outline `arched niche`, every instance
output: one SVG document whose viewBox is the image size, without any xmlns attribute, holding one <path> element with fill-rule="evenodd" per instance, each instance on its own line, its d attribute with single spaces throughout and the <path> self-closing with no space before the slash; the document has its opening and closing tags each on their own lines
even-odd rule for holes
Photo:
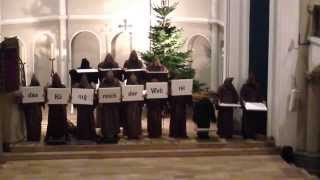
<svg viewBox="0 0 320 180">
<path fill-rule="evenodd" d="M 40 82 L 41 85 L 44 86 L 48 84 L 50 80 L 52 65 L 50 61 L 49 60 L 51 57 L 51 48 L 55 48 L 54 52 L 56 52 L 56 43 L 54 37 L 48 34 L 44 33 L 37 36 L 34 43 L 34 59 L 33 70 L 35 74 Z M 57 58 L 54 62 L 53 67 L 55 72 L 57 72 Z M 54 54 L 54 58 L 56 58 L 55 56 Z"/>
<path fill-rule="evenodd" d="M 128 32 L 122 32 L 118 34 L 112 39 L 111 45 L 112 53 L 112 54 L 118 64 L 122 67 L 129 56 L 131 51 L 132 51 L 132 34 Z"/>
<path fill-rule="evenodd" d="M 201 81 L 199 82 L 204 83 L 209 89 L 211 82 L 211 47 L 210 43 L 208 39 L 202 35 L 195 35 L 189 40 L 188 45 L 188 50 L 192 50 L 192 66 L 195 70 L 196 72 L 195 79 Z"/>
<path fill-rule="evenodd" d="M 92 32 L 86 31 L 83 31 L 76 33 L 71 40 L 71 68 L 76 68 L 80 67 L 81 61 L 83 58 L 87 58 L 90 62 L 90 66 L 96 68 L 98 65 L 100 61 L 100 42 L 98 36 Z"/>
</svg>

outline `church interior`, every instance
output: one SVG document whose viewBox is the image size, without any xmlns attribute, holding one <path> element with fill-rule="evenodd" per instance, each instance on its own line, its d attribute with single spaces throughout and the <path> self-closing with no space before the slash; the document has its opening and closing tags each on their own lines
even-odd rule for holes
<svg viewBox="0 0 320 180">
<path fill-rule="evenodd" d="M 320 0 L 143 0 L 23 0 L 18 1 L 0 0 L 0 180 L 71 179 L 209 179 L 319 179 L 320 175 Z M 185 87 L 188 92 L 183 94 Z"/>
</svg>

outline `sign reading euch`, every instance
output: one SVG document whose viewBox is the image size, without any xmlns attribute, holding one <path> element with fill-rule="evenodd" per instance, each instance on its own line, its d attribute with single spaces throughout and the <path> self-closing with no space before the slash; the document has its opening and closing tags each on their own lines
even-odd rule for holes
<svg viewBox="0 0 320 180">
<path fill-rule="evenodd" d="M 121 89 L 120 87 L 116 87 L 114 88 L 100 88 L 98 92 L 99 96 L 99 102 L 100 104 L 111 103 L 120 103 L 121 101 Z"/>
</svg>

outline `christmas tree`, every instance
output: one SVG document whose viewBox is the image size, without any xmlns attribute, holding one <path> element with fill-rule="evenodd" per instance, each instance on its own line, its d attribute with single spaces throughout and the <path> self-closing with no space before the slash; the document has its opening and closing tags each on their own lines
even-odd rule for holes
<svg viewBox="0 0 320 180">
<path fill-rule="evenodd" d="M 185 42 L 182 38 L 182 29 L 172 25 L 169 15 L 176 9 L 178 3 L 171 5 L 167 2 L 163 0 L 161 5 L 153 5 L 152 9 L 155 13 L 157 20 L 156 25 L 152 26 L 150 32 L 151 47 L 149 52 L 142 53 L 142 58 L 146 61 L 146 65 L 152 62 L 155 57 L 159 57 L 161 63 L 167 67 L 169 71 L 170 78 L 189 79 L 193 79 L 195 75 L 195 71 L 191 66 L 192 61 L 190 57 L 191 57 L 191 51 L 182 51 L 181 49 Z M 199 89 L 199 83 L 195 82 L 195 90 Z"/>
</svg>

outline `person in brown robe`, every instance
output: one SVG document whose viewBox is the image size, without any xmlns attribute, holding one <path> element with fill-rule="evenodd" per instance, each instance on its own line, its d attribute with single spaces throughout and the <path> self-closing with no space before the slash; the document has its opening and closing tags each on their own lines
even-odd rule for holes
<svg viewBox="0 0 320 180">
<path fill-rule="evenodd" d="M 199 130 L 197 131 L 197 135 L 198 139 L 208 139 L 210 138 L 209 134 L 209 130 L 211 125 L 211 123 L 216 122 L 215 109 L 212 103 L 209 98 L 210 97 L 204 96 L 200 97 L 197 97 L 194 103 L 193 110 L 193 119 L 196 124 L 198 129 L 207 129 L 205 130 Z"/>
<path fill-rule="evenodd" d="M 101 127 L 102 137 L 103 135 L 101 142 L 104 143 L 117 143 L 119 138 L 118 139 L 118 135 L 120 131 L 120 118 L 119 103 L 109 103 L 107 104 L 102 104 L 101 109 Z M 112 71 L 108 71 L 105 75 L 105 76 L 101 84 L 100 83 L 100 88 L 120 87 L 119 79 L 118 81 L 114 76 Z"/>
<path fill-rule="evenodd" d="M 164 108 L 166 101 L 161 99 L 150 99 L 148 100 L 147 101 L 147 126 L 148 134 L 149 138 L 160 138 L 162 135 L 162 112 Z M 159 58 L 156 58 L 153 63 L 150 64 L 147 68 L 148 71 L 157 72 L 162 72 L 166 71 L 166 67 L 161 64 Z M 159 80 L 157 79 L 152 79 L 152 82 L 159 82 Z"/>
<path fill-rule="evenodd" d="M 77 109 L 77 124 L 76 135 L 79 140 L 95 140 L 96 136 L 94 118 L 94 113 L 95 105 L 74 105 Z M 93 86 L 89 84 L 87 76 L 84 73 L 81 77 L 80 83 L 76 84 L 73 88 L 91 89 L 95 89 L 94 88 Z"/>
<path fill-rule="evenodd" d="M 98 68 L 106 69 L 119 68 L 119 66 L 117 62 L 116 63 L 113 57 L 109 52 L 106 56 L 104 61 L 100 63 L 99 62 Z"/>
<path fill-rule="evenodd" d="M 242 127 L 242 131 L 244 139 L 248 138 L 252 138 L 254 139 L 258 133 L 261 134 L 265 134 L 266 132 L 266 122 L 267 116 L 266 112 L 254 111 L 249 111 L 244 108 L 243 107 Z M 241 98 L 242 102 L 262 102 L 263 100 L 260 91 L 258 83 L 256 82 L 255 75 L 251 74 L 248 79 L 246 83 L 242 86 L 240 93 Z M 244 107 L 244 103 L 242 103 L 243 105 Z"/>
<path fill-rule="evenodd" d="M 116 63 L 113 57 L 110 53 L 108 53 L 105 58 L 104 61 L 98 64 L 98 69 L 106 69 L 119 68 L 119 66 L 117 62 Z M 99 128 L 101 127 L 101 123 L 102 109 L 102 105 L 100 104 L 98 104 L 96 110 L 96 127 Z"/>
<path fill-rule="evenodd" d="M 126 120 L 124 128 L 125 129 L 124 131 L 128 138 L 129 139 L 138 139 L 141 137 L 142 133 L 142 124 L 141 120 L 142 108 L 143 102 L 135 101 L 131 101 L 133 102 L 127 102 L 124 104 L 125 114 L 125 120 Z M 133 74 L 131 74 L 131 75 L 127 82 L 128 85 L 137 85 L 138 83 L 137 77 Z"/>
<path fill-rule="evenodd" d="M 38 142 L 41 140 L 41 132 L 42 112 L 42 108 L 45 108 L 44 103 L 29 103 L 23 105 L 25 115 L 26 123 L 27 137 L 27 141 Z M 31 79 L 30 86 L 30 87 L 39 86 L 40 86 L 40 83 L 34 74 Z"/>
<path fill-rule="evenodd" d="M 65 144 L 67 141 L 69 137 L 68 138 L 67 127 L 68 127 L 67 120 L 67 105 L 49 105 L 48 120 L 47 131 L 45 141 L 48 144 L 53 144 L 51 145 L 58 144 Z M 47 88 L 65 88 L 65 85 L 62 84 L 59 76 L 56 72 L 52 77 L 52 84 Z"/>
<path fill-rule="evenodd" d="M 171 96 L 170 99 L 170 123 L 169 136 L 173 138 L 188 138 L 187 133 L 186 123 L 187 119 L 187 105 L 192 106 L 192 96 L 190 95 L 186 96 Z"/>
<path fill-rule="evenodd" d="M 142 61 L 140 61 L 137 54 L 135 50 L 133 50 L 130 54 L 129 58 L 124 64 L 123 68 L 126 69 L 141 69 L 143 68 L 143 64 Z M 127 85 L 129 82 L 129 84 L 133 83 L 134 84 L 144 84 L 144 79 L 142 76 L 141 72 L 131 72 L 129 75 Z M 122 113 L 120 114 L 121 124 L 124 128 L 123 134 L 126 135 L 126 126 L 128 126 L 126 123 L 130 121 L 127 119 L 125 114 Z M 126 111 L 127 106 L 125 105 L 131 103 L 122 103 L 121 107 L 121 111 Z M 133 81 L 132 78 L 130 81 L 131 75 L 135 75 L 132 77 L 136 80 Z M 138 107 L 140 108 L 140 113 L 142 113 L 142 107 Z M 143 103 L 139 102 L 139 105 L 143 106 Z M 140 120 L 143 114 L 140 114 Z M 130 138 L 129 136 L 128 134 L 128 138 Z M 136 139 L 135 137 L 134 139 Z"/>
<path fill-rule="evenodd" d="M 222 138 L 228 138 L 226 139 L 232 138 L 233 134 L 233 107 L 224 107 L 218 106 L 218 124 L 217 122 L 218 128 L 218 135 Z M 238 103 L 239 99 L 239 96 L 233 84 L 232 85 L 233 78 L 227 78 L 224 82 L 224 84 L 219 87 L 218 90 L 218 97 L 220 102 L 223 103 L 234 104 Z"/>
</svg>

